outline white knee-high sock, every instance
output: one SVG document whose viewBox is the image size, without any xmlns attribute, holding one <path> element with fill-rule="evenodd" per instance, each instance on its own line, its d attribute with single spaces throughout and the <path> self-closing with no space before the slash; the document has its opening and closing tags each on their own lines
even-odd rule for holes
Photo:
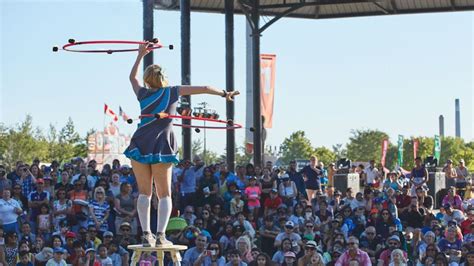
<svg viewBox="0 0 474 266">
<path fill-rule="evenodd" d="M 166 196 L 159 199 L 158 207 L 157 212 L 157 233 L 164 233 L 166 229 L 172 210 L 172 200 L 170 196 Z"/>
<path fill-rule="evenodd" d="M 143 232 L 150 232 L 150 206 L 151 196 L 143 195 L 145 194 L 139 194 L 137 201 L 137 210 L 141 226 Z"/>
</svg>

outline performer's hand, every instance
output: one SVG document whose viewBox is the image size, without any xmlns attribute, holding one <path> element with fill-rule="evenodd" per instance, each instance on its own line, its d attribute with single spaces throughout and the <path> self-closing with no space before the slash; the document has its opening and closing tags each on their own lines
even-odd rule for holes
<svg viewBox="0 0 474 266">
<path fill-rule="evenodd" d="M 236 96 L 240 94 L 240 92 L 238 91 L 229 91 L 231 92 L 227 92 L 226 99 L 228 101 L 233 101 L 235 95 Z"/>
<path fill-rule="evenodd" d="M 138 49 L 138 53 L 140 56 L 144 56 L 150 52 L 149 46 L 153 44 L 149 43 L 151 42 L 147 42 L 143 44 L 140 44 Z"/>
</svg>

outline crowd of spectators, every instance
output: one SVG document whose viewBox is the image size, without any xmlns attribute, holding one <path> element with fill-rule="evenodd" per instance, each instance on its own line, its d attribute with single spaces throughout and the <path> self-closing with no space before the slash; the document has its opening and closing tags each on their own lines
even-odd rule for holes
<svg viewBox="0 0 474 266">
<path fill-rule="evenodd" d="M 314 157 L 310 157 L 310 164 L 299 170 L 294 160 L 285 169 L 274 167 L 270 161 L 260 168 L 251 164 L 236 166 L 235 172 L 230 172 L 225 163 L 206 165 L 197 155 L 192 161 L 182 161 L 173 170 L 173 213 L 167 228 L 167 237 L 174 243 L 190 247 L 183 254 L 182 265 L 376 265 L 474 265 L 474 192 L 469 173 L 462 160 L 455 165 L 449 159 L 443 169 L 447 178 L 455 181 L 440 201 L 440 209 L 434 209 L 436 199 L 428 195 L 428 171 L 417 157 L 415 169 L 408 173 L 390 171 L 375 165 L 375 161 L 352 167 L 350 171 L 360 175 L 361 191 L 350 187 L 341 192 L 334 185 L 334 176 L 338 169 L 333 162 L 326 167 Z M 19 161 L 10 172 L 0 164 L 0 265 L 72 265 L 112 266 L 129 265 L 131 253 L 126 246 L 141 243 L 141 230 L 136 211 L 138 191 L 132 168 L 116 160 L 99 171 L 96 162 L 78 158 L 62 165 L 55 161 L 48 165 L 36 160 L 29 164 Z M 158 265 L 156 254 L 145 252 L 140 259 L 140 265 Z M 156 228 L 157 197 L 152 199 L 152 228 Z M 165 265 L 171 264 L 170 257 L 165 257 Z"/>
</svg>

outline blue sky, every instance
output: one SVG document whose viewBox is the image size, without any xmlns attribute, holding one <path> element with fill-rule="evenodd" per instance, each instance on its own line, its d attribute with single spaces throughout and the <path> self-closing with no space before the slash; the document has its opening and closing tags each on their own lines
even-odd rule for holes
<svg viewBox="0 0 474 266">
<path fill-rule="evenodd" d="M 269 131 L 267 142 L 276 147 L 295 130 L 305 130 L 313 145 L 330 147 L 337 143 L 346 143 L 352 129 L 377 129 L 387 132 L 394 143 L 398 134 L 408 136 L 432 136 L 438 132 L 438 115 L 444 115 L 446 135 L 454 135 L 454 98 L 461 98 L 462 136 L 468 140 L 474 140 L 473 119 L 473 12 L 468 12 L 445 13 L 325 20 L 282 19 L 263 32 L 261 53 L 276 53 L 276 93 L 274 115 L 274 128 Z M 65 44 L 70 37 L 79 40 L 142 40 L 142 1 L 26 1 L 3 0 L 0 4 L 1 22 L 0 121 L 10 126 L 22 121 L 27 113 L 33 116 L 34 124 L 46 130 L 50 123 L 60 128 L 70 116 L 82 135 L 90 128 L 100 129 L 103 125 L 103 104 L 107 103 L 117 113 L 119 104 L 131 116 L 137 116 L 140 110 L 128 81 L 129 70 L 135 58 L 135 53 L 103 54 L 51 53 L 51 46 Z M 192 52 L 191 82 L 195 85 L 225 86 L 224 16 L 219 14 L 192 13 Z M 164 65 L 171 84 L 180 84 L 180 27 L 179 12 L 155 11 L 155 35 L 165 43 L 175 45 L 175 51 L 163 50 L 155 52 L 155 62 Z M 235 20 L 235 87 L 244 94 L 236 100 L 236 121 L 245 123 L 245 18 L 239 15 Z M 225 148 L 225 133 L 221 131 L 208 131 L 207 147 L 221 154 Z M 226 105 L 221 98 L 213 96 L 194 96 L 193 103 L 206 101 L 224 117 Z M 133 133 L 134 127 L 121 122 L 119 126 L 122 132 Z M 236 132 L 238 144 L 243 143 L 244 130 Z M 202 134 L 193 134 L 193 138 L 202 138 Z M 180 138 L 180 129 L 175 130 Z"/>
</svg>

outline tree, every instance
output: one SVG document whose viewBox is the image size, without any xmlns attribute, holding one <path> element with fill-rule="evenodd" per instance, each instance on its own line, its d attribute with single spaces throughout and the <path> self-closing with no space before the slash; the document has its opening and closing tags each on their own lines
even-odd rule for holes
<svg viewBox="0 0 474 266">
<path fill-rule="evenodd" d="M 347 145 L 347 156 L 353 161 L 367 161 L 374 160 L 379 161 L 382 155 L 381 146 L 382 141 L 389 138 L 387 134 L 383 132 L 376 130 L 353 130 L 351 136 Z"/>
<path fill-rule="evenodd" d="M 317 156 L 319 161 L 325 163 L 323 164 L 327 165 L 332 162 L 336 162 L 337 157 L 335 153 L 329 149 L 325 147 L 317 147 L 316 149 L 315 147 L 313 154 Z"/>
<path fill-rule="evenodd" d="M 290 160 L 297 159 L 307 159 L 313 154 L 314 150 L 309 139 L 305 135 L 305 131 L 298 131 L 293 133 L 289 137 L 284 140 L 280 147 L 280 149 L 282 156 L 282 161 L 286 164 L 288 164 Z"/>
</svg>

